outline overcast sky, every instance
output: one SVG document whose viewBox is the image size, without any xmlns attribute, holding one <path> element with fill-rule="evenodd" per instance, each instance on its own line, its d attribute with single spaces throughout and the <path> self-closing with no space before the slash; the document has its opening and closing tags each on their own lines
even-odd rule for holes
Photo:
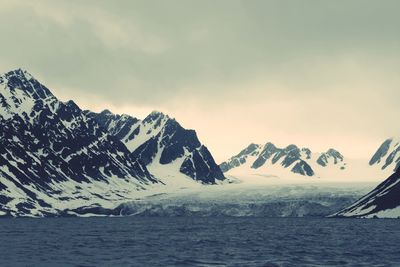
<svg viewBox="0 0 400 267">
<path fill-rule="evenodd" d="M 195 129 L 201 141 L 207 145 L 217 160 L 221 161 L 240 151 L 245 146 L 252 142 L 264 143 L 270 141 L 282 146 L 293 143 L 319 151 L 334 147 L 349 157 L 369 157 L 386 137 L 399 136 L 400 92 L 400 1 L 339 0 L 335 1 L 308 0 L 244 1 L 227 0 L 109 1 L 30 1 L 0 0 L 0 72 L 20 67 L 26 69 L 47 86 L 62 100 L 74 99 L 81 107 L 98 111 L 107 108 L 116 113 L 125 113 L 141 118 L 153 110 L 162 111 L 177 119 L 184 127 Z"/>
</svg>

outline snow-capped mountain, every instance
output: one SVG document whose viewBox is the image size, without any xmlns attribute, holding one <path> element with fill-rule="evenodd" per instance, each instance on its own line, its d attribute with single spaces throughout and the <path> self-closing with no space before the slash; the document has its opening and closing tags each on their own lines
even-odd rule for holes
<svg viewBox="0 0 400 267">
<path fill-rule="evenodd" d="M 346 163 L 342 154 L 334 149 L 329 149 L 328 151 L 321 153 L 313 153 L 309 148 L 300 148 L 292 144 L 284 148 L 279 148 L 269 142 L 264 145 L 256 144 L 251 144 L 235 156 L 231 157 L 228 161 L 224 162 L 220 165 L 221 170 L 226 173 L 234 173 L 243 172 L 254 173 L 273 176 L 277 176 L 290 173 L 305 176 L 319 176 L 319 172 L 324 169 L 329 169 L 342 170 L 346 169 Z"/>
<path fill-rule="evenodd" d="M 123 143 L 100 128 L 95 121 L 87 117 L 73 101 L 61 102 L 44 86 L 25 71 L 19 69 L 0 76 L 0 143 L 0 212 L 14 215 L 25 214 L 43 215 L 47 213 L 53 213 L 63 209 L 63 202 L 87 204 L 135 191 L 156 182 L 155 178 L 150 174 L 145 166 L 130 153 Z M 69 206 L 74 207 L 74 203 Z"/>
<path fill-rule="evenodd" d="M 351 217 L 374 218 L 400 218 L 400 170 L 398 170 L 369 193 L 350 206 L 331 216 L 338 217 Z"/>
<path fill-rule="evenodd" d="M 163 177 L 170 176 L 177 176 L 177 174 L 188 176 L 195 180 L 205 183 L 212 184 L 225 179 L 223 174 L 219 167 L 215 162 L 211 154 L 205 146 L 201 144 L 194 130 L 186 130 L 174 119 L 160 112 L 155 111 L 148 115 L 144 120 L 140 120 L 127 115 L 116 115 L 106 110 L 100 113 L 94 113 L 86 110 L 86 115 L 96 120 L 99 124 L 99 126 L 122 141 L 131 152 L 134 157 L 140 158 L 152 173 L 167 183 L 172 182 L 168 179 L 163 179 Z"/>
<path fill-rule="evenodd" d="M 382 144 L 378 149 L 369 162 L 370 166 L 376 166 L 383 170 L 387 170 L 394 171 L 400 166 L 400 141 L 392 138 L 385 140 Z"/>
<path fill-rule="evenodd" d="M 93 119 L 92 113 L 82 111 L 73 101 L 61 102 L 43 85 L 24 70 L 19 69 L 0 76 L 0 216 L 32 216 L 73 215 L 79 213 L 94 212 L 99 209 L 113 208 L 118 204 L 137 197 L 143 190 L 164 184 L 163 179 L 174 180 L 176 172 L 174 164 L 180 164 L 181 178 L 195 183 L 189 176 L 205 183 L 214 183 L 216 179 L 224 179 L 222 173 L 214 162 L 208 150 L 200 144 L 194 131 L 184 130 L 177 122 L 159 114 L 153 114 L 142 121 L 126 116 L 114 116 L 120 120 L 99 123 L 100 118 Z M 153 167 L 149 162 L 158 156 L 164 169 L 160 172 L 151 173 L 146 166 Z M 157 137 L 162 147 L 162 154 L 154 144 Z M 140 127 L 132 128 L 135 123 Z M 126 142 L 124 135 L 131 141 Z M 123 131 L 130 131 L 128 135 Z"/>
</svg>

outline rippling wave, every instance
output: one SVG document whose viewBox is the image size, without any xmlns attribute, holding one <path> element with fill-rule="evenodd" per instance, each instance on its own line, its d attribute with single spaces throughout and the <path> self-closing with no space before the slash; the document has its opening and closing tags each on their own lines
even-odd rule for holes
<svg viewBox="0 0 400 267">
<path fill-rule="evenodd" d="M 398 245 L 400 234 L 400 225 L 397 220 L 328 219 L 320 218 L 251 218 L 215 217 L 111 217 L 107 218 L 59 218 L 37 219 L 0 219 L 0 266 L 219 266 L 400 266 L 400 255 Z"/>
</svg>

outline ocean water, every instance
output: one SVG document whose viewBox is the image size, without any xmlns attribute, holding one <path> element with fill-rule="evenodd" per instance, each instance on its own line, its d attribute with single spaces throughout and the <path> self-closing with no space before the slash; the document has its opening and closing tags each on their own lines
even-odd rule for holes
<svg viewBox="0 0 400 267">
<path fill-rule="evenodd" d="M 117 217 L 113 218 L 84 218 L 0 219 L 0 266 L 400 266 L 400 220 L 333 219 L 313 218 L 248 218 L 214 217 Z"/>
</svg>

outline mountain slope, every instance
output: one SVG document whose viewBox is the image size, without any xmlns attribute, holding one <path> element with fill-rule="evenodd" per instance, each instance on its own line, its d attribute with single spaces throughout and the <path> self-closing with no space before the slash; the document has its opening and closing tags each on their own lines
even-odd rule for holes
<svg viewBox="0 0 400 267">
<path fill-rule="evenodd" d="M 400 170 L 398 170 L 369 193 L 356 202 L 350 206 L 333 215 L 337 217 L 353 217 L 372 218 L 376 217 L 381 218 L 400 218 Z"/>
<path fill-rule="evenodd" d="M 139 120 L 127 115 L 116 115 L 106 110 L 100 113 L 94 113 L 86 110 L 87 116 L 94 119 L 98 122 L 100 127 L 104 129 L 122 141 L 131 152 L 133 156 L 141 159 L 146 165 L 152 173 L 167 183 L 171 182 L 170 179 L 165 179 L 165 176 L 176 176 L 176 174 L 182 174 L 198 181 L 208 184 L 213 184 L 225 178 L 219 167 L 215 162 L 211 154 L 205 146 L 201 144 L 194 130 L 186 130 L 175 120 L 164 114 L 159 112 L 153 112 L 147 116 L 144 120 Z"/>
<path fill-rule="evenodd" d="M 226 173 L 234 173 L 243 172 L 276 175 L 287 174 L 289 173 L 304 176 L 316 176 L 321 169 L 329 169 L 342 170 L 346 168 L 346 164 L 343 157 L 338 151 L 331 149 L 323 153 L 312 153 L 310 149 L 306 148 L 300 148 L 293 144 L 283 148 L 279 148 L 269 142 L 264 145 L 255 144 L 251 144 L 235 156 L 232 157 L 227 161 L 220 164 L 221 170 Z"/>
<path fill-rule="evenodd" d="M 121 141 L 117 138 L 106 133 L 103 129 L 99 128 L 97 122 L 87 117 L 74 102 L 70 101 L 66 103 L 60 101 L 44 86 L 25 71 L 19 69 L 0 76 L 0 213 L 16 216 L 21 215 L 36 215 L 40 216 L 58 213 L 66 207 L 71 208 L 114 200 L 121 200 L 135 192 L 147 186 L 157 182 L 144 165 L 132 155 Z"/>
</svg>

